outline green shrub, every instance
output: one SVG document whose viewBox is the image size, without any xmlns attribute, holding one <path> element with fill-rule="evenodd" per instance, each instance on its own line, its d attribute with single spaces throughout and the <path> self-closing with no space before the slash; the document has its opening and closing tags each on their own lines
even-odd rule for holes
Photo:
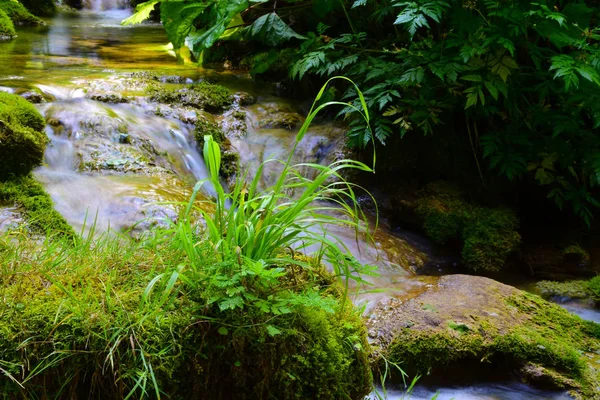
<svg viewBox="0 0 600 400">
<path fill-rule="evenodd" d="M 0 10 L 0 37 L 12 38 L 17 35 L 16 34 L 13 23 L 6 13 L 1 9 Z"/>
<path fill-rule="evenodd" d="M 19 1 L 15 0 L 0 0 L 0 10 L 5 12 L 8 15 L 15 25 L 42 25 L 43 21 L 35 16 L 24 7 Z"/>
<path fill-rule="evenodd" d="M 0 92 L 0 180 L 4 180 L 12 176 L 20 176 L 29 174 L 34 167 L 41 164 L 48 139 L 43 131 L 45 126 L 45 121 L 33 105 L 16 95 Z"/>
<path fill-rule="evenodd" d="M 521 238 L 518 232 L 518 221 L 515 215 L 508 209 L 500 209 L 478 208 L 471 216 L 462 233 L 463 241 L 462 258 L 467 267 L 473 270 L 481 269 L 491 271 L 501 269 L 510 255 L 518 248 Z"/>
<path fill-rule="evenodd" d="M 473 270 L 482 269 L 492 271 L 501 269 L 510 255 L 517 249 L 520 243 L 520 236 L 517 231 L 519 225 L 516 217 L 511 210 L 500 208 L 488 208 L 479 206 L 466 201 L 458 189 L 445 183 L 436 182 L 427 186 L 425 194 L 417 203 L 416 211 L 423 222 L 423 228 L 427 235 L 437 243 L 444 244 L 460 243 L 462 247 L 461 253 L 463 261 L 467 267 Z"/>
</svg>

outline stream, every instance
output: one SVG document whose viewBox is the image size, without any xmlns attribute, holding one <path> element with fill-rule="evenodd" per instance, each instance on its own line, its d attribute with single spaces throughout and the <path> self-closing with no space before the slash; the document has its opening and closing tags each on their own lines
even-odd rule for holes
<svg viewBox="0 0 600 400">
<path fill-rule="evenodd" d="M 193 136 L 193 117 L 189 110 L 162 108 L 145 100 L 134 73 L 146 70 L 164 78 L 175 86 L 208 78 L 227 87 L 232 93 L 247 92 L 258 101 L 253 105 L 237 107 L 245 113 L 246 135 L 231 136 L 232 144 L 240 154 L 242 164 L 252 172 L 264 161 L 270 158 L 285 159 L 296 133 L 283 127 L 264 126 L 263 121 L 278 112 L 301 116 L 307 105 L 276 97 L 274 88 L 267 85 L 255 85 L 246 74 L 210 71 L 187 65 L 177 65 L 174 54 L 165 46 L 168 42 L 161 25 L 152 23 L 127 27 L 121 27 L 119 22 L 131 14 L 128 10 L 109 9 L 111 2 L 94 2 L 91 10 L 59 14 L 43 27 L 18 29 L 18 39 L 0 43 L 0 90 L 35 95 L 45 99 L 37 106 L 48 121 L 47 133 L 51 141 L 46 153 L 46 164 L 35 171 L 35 176 L 44 186 L 56 204 L 56 208 L 77 230 L 84 231 L 94 222 L 99 230 L 144 230 L 166 218 L 177 218 L 177 204 L 187 200 L 195 182 L 206 177 L 207 172 Z M 375 246 L 368 245 L 364 239 L 356 240 L 354 231 L 338 230 L 338 234 L 361 262 L 377 265 L 381 276 L 372 279 L 371 289 L 357 295 L 356 302 L 371 304 L 390 296 L 407 298 L 417 294 L 436 282 L 437 277 L 414 274 L 416 266 L 444 262 L 424 239 L 416 235 L 393 231 L 383 224 L 375 236 Z M 417 387 L 411 399 L 431 399 L 439 389 L 439 400 L 456 399 L 568 399 L 564 393 L 544 392 L 516 382 L 503 382 L 460 387 Z M 343 129 L 333 123 L 320 123 L 311 129 L 299 147 L 295 161 L 329 164 L 343 137 Z M 96 93 L 120 93 L 136 99 L 126 103 L 104 102 Z M 600 314 L 574 304 L 565 307 L 587 319 L 600 320 Z M 266 186 L 278 177 L 278 167 L 266 170 L 262 180 Z M 224 127 L 233 122 L 226 112 L 220 121 Z M 402 399 L 402 392 L 390 391 L 389 399 Z M 0 209 L 0 229 L 3 215 L 14 213 L 12 209 Z"/>
</svg>

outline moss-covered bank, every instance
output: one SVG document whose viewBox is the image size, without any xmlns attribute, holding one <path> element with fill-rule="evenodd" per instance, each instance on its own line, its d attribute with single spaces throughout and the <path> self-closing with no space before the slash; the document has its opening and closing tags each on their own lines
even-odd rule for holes
<svg viewBox="0 0 600 400">
<path fill-rule="evenodd" d="M 538 297 L 486 278 L 461 275 L 449 275 L 441 278 L 437 286 L 406 302 L 382 306 L 374 312 L 369 324 L 370 335 L 373 339 L 378 352 L 390 361 L 397 362 L 411 374 L 446 374 L 452 367 L 456 371 L 478 371 L 506 378 L 517 373 L 524 381 L 548 387 L 571 390 L 579 397 L 589 399 L 599 397 L 598 387 L 598 368 L 586 354 L 600 350 L 600 325 L 585 321 L 561 308 Z"/>
<path fill-rule="evenodd" d="M 73 229 L 66 221 L 63 216 L 54 209 L 54 204 L 51 198 L 45 191 L 41 184 L 34 179 L 31 175 L 26 176 L 4 182 L 0 181 L 0 205 L 4 204 L 15 205 L 21 209 L 27 221 L 27 228 L 37 234 L 47 235 L 51 237 L 59 236 L 75 239 L 76 235 Z"/>
<path fill-rule="evenodd" d="M 48 139 L 43 131 L 45 127 L 45 120 L 31 103 L 14 94 L 0 92 L 0 180 L 26 175 L 36 166 L 41 164 Z"/>
<path fill-rule="evenodd" d="M 587 280 L 578 280 L 561 282 L 555 281 L 541 281 L 535 284 L 536 291 L 539 291 L 542 296 L 549 297 L 555 296 L 566 297 L 576 299 L 588 299 L 596 303 L 600 302 L 600 276 Z"/>
<path fill-rule="evenodd" d="M 0 0 L 0 10 L 5 12 L 9 17 L 15 25 L 43 25 L 44 23 L 41 19 L 32 14 L 23 4 L 16 0 Z"/>
<path fill-rule="evenodd" d="M 333 305 L 336 311 L 309 306 L 295 307 L 292 313 L 258 314 L 237 308 L 227 309 L 205 302 L 203 292 L 177 285 L 168 297 L 164 299 L 162 282 L 152 279 L 162 273 L 170 275 L 187 262 L 181 250 L 158 240 L 139 243 L 106 238 L 65 247 L 62 242 L 40 244 L 26 239 L 5 241 L 0 250 L 0 358 L 3 371 L 13 377 L 0 379 L 0 392 L 9 398 L 64 398 L 123 398 L 133 392 L 133 398 L 153 397 L 157 387 L 168 397 L 182 399 L 341 399 L 362 399 L 368 393 L 371 382 L 365 329 L 360 316 L 347 302 L 342 308 L 334 279 L 322 270 L 290 265 L 278 288 L 296 292 L 313 291 Z M 157 294 L 148 290 L 153 285 Z"/>
<path fill-rule="evenodd" d="M 4 11 L 0 8 L 0 41 L 13 39 L 16 35 L 16 31 L 15 31 L 13 22 Z"/>
</svg>

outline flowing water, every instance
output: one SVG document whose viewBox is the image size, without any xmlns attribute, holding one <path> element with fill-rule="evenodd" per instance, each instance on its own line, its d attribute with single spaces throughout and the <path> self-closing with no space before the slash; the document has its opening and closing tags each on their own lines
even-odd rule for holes
<svg viewBox="0 0 600 400">
<path fill-rule="evenodd" d="M 157 23 L 123 28 L 119 23 L 131 13 L 120 9 L 117 0 L 89 0 L 86 11 L 59 14 L 41 28 L 19 28 L 17 40 L 0 44 L 0 89 L 18 93 L 31 92 L 46 99 L 38 107 L 48 120 L 47 133 L 51 142 L 46 154 L 46 164 L 35 171 L 36 177 L 43 183 L 55 202 L 57 210 L 76 228 L 82 229 L 94 219 L 101 230 L 145 229 L 164 220 L 177 218 L 177 203 L 186 201 L 195 182 L 206 177 L 206 170 L 193 138 L 193 119 L 188 110 L 161 108 L 139 97 L 128 103 L 106 103 L 93 96 L 95 92 L 141 95 L 141 90 L 131 72 L 148 71 L 167 77 L 184 77 L 184 82 L 194 82 L 208 76 L 236 92 L 242 90 L 257 98 L 256 104 L 244 108 L 246 134 L 231 136 L 233 146 L 239 151 L 242 164 L 253 174 L 260 163 L 270 158 L 285 159 L 293 143 L 295 131 L 269 122 L 273 115 L 285 115 L 293 120 L 306 106 L 278 98 L 270 87 L 257 87 L 246 76 L 202 70 L 193 66 L 177 65 L 162 28 Z M 380 266 L 380 276 L 373 279 L 375 291 L 361 294 L 357 301 L 374 302 L 388 296 L 411 297 L 435 283 L 436 277 L 418 276 L 412 271 L 424 263 L 436 263 L 436 258 L 422 238 L 392 232 L 384 226 L 376 233 L 374 245 L 368 245 L 362 237 L 357 240 L 353 231 L 340 230 L 336 232 L 361 261 Z M 517 383 L 452 388 L 418 387 L 412 399 L 429 399 L 439 388 L 442 399 L 562 399 L 565 395 L 537 391 Z M 335 157 L 344 130 L 330 123 L 322 123 L 311 129 L 299 147 L 295 161 L 329 164 Z M 261 180 L 266 187 L 278 177 L 278 165 L 273 162 Z M 0 207 L 0 228 L 4 222 L 16 210 Z M 225 114 L 222 122 L 225 127 L 237 123 Z"/>
</svg>

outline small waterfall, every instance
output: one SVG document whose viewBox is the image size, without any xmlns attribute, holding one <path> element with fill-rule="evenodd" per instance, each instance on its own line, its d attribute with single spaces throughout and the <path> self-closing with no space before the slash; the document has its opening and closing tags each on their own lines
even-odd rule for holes
<svg viewBox="0 0 600 400">
<path fill-rule="evenodd" d="M 123 9 L 128 7 L 130 3 L 126 0 L 84 0 L 83 3 L 84 9 L 95 11 L 106 11 L 110 10 Z"/>
</svg>

